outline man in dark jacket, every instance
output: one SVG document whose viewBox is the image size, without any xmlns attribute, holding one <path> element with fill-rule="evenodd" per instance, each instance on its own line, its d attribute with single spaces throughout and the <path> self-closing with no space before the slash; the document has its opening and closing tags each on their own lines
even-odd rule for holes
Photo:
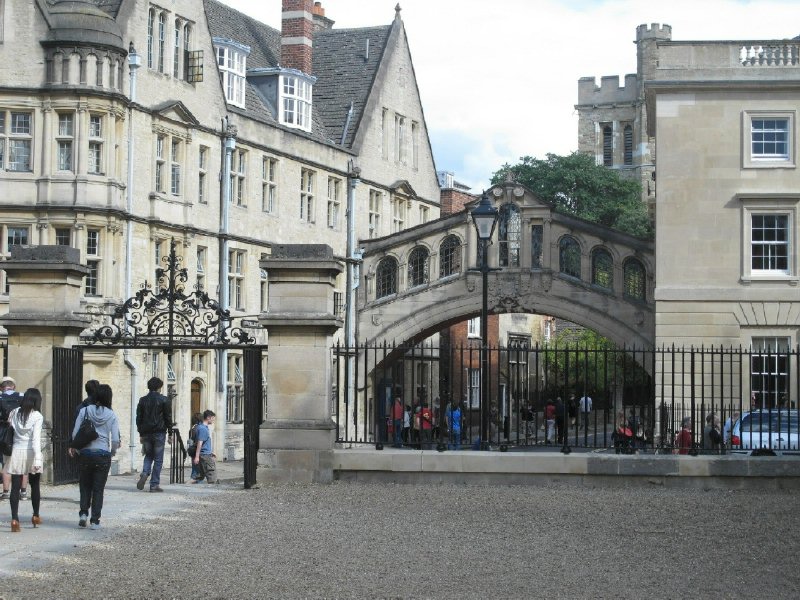
<svg viewBox="0 0 800 600">
<path fill-rule="evenodd" d="M 137 483 L 137 489 L 142 490 L 152 470 L 152 477 L 150 481 L 150 492 L 163 492 L 159 484 L 167 432 L 173 426 L 171 404 L 167 397 L 158 392 L 163 388 L 163 381 L 157 377 L 152 377 L 147 384 L 149 393 L 140 399 L 137 406 L 136 423 L 143 449 L 144 456 L 142 472 Z"/>
</svg>

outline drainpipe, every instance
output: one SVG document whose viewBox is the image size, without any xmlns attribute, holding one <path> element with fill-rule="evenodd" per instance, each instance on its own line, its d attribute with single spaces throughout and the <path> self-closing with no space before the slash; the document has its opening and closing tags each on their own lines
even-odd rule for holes
<svg viewBox="0 0 800 600">
<path fill-rule="evenodd" d="M 133 157 L 134 143 L 133 104 L 136 99 L 136 71 L 141 65 L 141 58 L 135 50 L 132 41 L 129 47 L 128 60 L 130 80 L 129 88 L 127 166 L 126 206 L 127 214 L 125 245 L 126 258 L 125 263 L 125 300 L 132 296 L 132 268 L 133 252 L 132 247 L 133 225 L 132 217 L 133 211 L 133 188 L 134 170 Z M 135 456 L 137 434 L 136 419 L 137 395 L 137 366 L 132 359 L 132 352 L 126 348 L 123 352 L 124 363 L 130 372 L 130 385 L 131 389 L 130 406 L 130 438 L 129 447 L 131 466 L 131 472 L 136 471 Z"/>
<path fill-rule="evenodd" d="M 231 199 L 231 190 L 230 179 L 232 167 L 232 156 L 236 146 L 237 127 L 228 124 L 226 116 L 223 146 L 224 151 L 221 193 L 221 210 L 219 272 L 218 276 L 220 305 L 222 310 L 229 310 L 229 297 L 227 281 L 229 242 L 228 238 L 229 228 L 229 211 Z M 226 385 L 228 376 L 227 355 L 227 350 L 217 350 L 218 395 L 217 412 L 222 417 L 214 424 L 219 455 L 224 459 L 227 403 L 227 392 Z"/>
<path fill-rule="evenodd" d="M 360 168 L 354 166 L 351 159 L 348 171 L 348 189 L 346 219 L 347 237 L 346 261 L 345 336 L 345 344 L 348 350 L 346 361 L 347 374 L 346 378 L 347 386 L 346 393 L 347 419 L 350 414 L 350 408 L 354 406 L 355 389 L 354 372 L 355 355 L 352 353 L 355 345 L 355 298 L 358 282 L 356 261 L 360 260 L 361 254 L 357 252 L 355 231 L 356 225 L 355 200 L 355 192 L 360 178 Z"/>
</svg>

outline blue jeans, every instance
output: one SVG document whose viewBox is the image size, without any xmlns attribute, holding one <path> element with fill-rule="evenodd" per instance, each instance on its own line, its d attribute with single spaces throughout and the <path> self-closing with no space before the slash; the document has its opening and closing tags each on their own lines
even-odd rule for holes
<svg viewBox="0 0 800 600">
<path fill-rule="evenodd" d="M 393 442 L 395 447 L 402 447 L 403 419 L 393 419 Z"/>
<path fill-rule="evenodd" d="M 100 522 L 104 498 L 104 489 L 106 484 L 111 463 L 111 456 L 110 452 L 94 451 L 81 451 L 79 458 L 79 474 L 80 508 L 79 515 L 88 515 L 91 507 L 91 516 L 90 521 L 95 524 Z"/>
<path fill-rule="evenodd" d="M 142 474 L 151 475 L 150 484 L 151 489 L 160 485 L 160 475 L 163 463 L 163 459 L 166 437 L 166 432 L 155 433 L 143 434 L 141 437 L 144 455 Z"/>
<path fill-rule="evenodd" d="M 448 449 L 456 450 L 460 450 L 461 440 L 461 432 L 459 429 L 458 431 L 451 429 L 449 432 L 449 438 Z"/>
</svg>

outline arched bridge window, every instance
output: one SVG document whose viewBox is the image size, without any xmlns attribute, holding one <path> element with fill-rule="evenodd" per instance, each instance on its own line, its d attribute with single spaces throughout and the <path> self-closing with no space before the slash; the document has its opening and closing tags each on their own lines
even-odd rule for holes
<svg viewBox="0 0 800 600">
<path fill-rule="evenodd" d="M 580 247 L 577 241 L 570 236 L 564 236 L 559 243 L 559 269 L 561 273 L 577 278 L 581 277 L 581 258 Z"/>
<path fill-rule="evenodd" d="M 426 284 L 429 279 L 429 254 L 427 249 L 423 247 L 417 247 L 410 253 L 408 261 L 408 287 L 410 288 Z"/>
<path fill-rule="evenodd" d="M 646 297 L 645 289 L 646 275 L 644 267 L 639 260 L 631 258 L 625 261 L 623 269 L 624 277 L 624 296 L 638 301 L 645 301 Z"/>
<path fill-rule="evenodd" d="M 521 216 L 518 207 L 513 204 L 509 203 L 504 205 L 500 208 L 499 215 L 499 265 L 502 267 L 520 267 Z"/>
<path fill-rule="evenodd" d="M 376 272 L 376 298 L 380 298 L 397 293 L 397 284 L 398 264 L 396 259 L 392 257 L 385 257 L 379 262 Z"/>
<path fill-rule="evenodd" d="M 441 278 L 461 272 L 461 246 L 460 239 L 454 235 L 449 235 L 443 241 L 440 247 L 439 254 L 439 277 Z"/>
<path fill-rule="evenodd" d="M 613 260 L 611 254 L 606 250 L 602 248 L 597 248 L 592 253 L 592 284 L 607 289 L 613 289 Z"/>
</svg>

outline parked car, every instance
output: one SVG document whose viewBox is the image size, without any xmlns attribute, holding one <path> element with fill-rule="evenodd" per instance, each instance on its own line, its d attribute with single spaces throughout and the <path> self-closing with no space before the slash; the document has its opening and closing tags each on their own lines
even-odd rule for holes
<svg viewBox="0 0 800 600">
<path fill-rule="evenodd" d="M 731 452 L 750 453 L 761 451 L 772 451 L 777 454 L 788 455 L 795 454 L 800 455 L 800 419 L 798 410 L 778 409 L 762 409 L 744 412 L 734 425 L 731 437 Z"/>
</svg>

